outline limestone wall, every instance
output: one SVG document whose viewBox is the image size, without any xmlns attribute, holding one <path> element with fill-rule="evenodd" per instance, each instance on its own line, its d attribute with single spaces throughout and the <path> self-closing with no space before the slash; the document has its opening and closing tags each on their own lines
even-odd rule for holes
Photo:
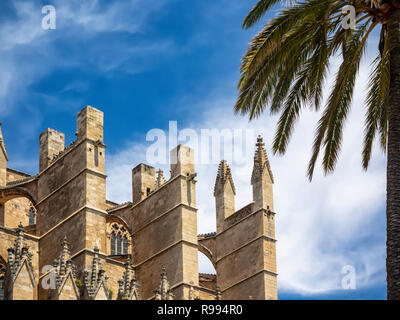
<svg viewBox="0 0 400 320">
<path fill-rule="evenodd" d="M 77 296 L 74 287 L 73 280 L 71 276 L 69 276 L 65 282 L 65 283 L 59 296 L 59 300 L 77 300 Z"/>
<path fill-rule="evenodd" d="M 132 226 L 133 264 L 137 267 L 136 271 L 138 282 L 147 284 L 141 290 L 142 298 L 147 299 L 153 297 L 153 290 L 158 286 L 162 267 L 166 268 L 168 278 L 177 298 L 188 297 L 188 285 L 191 281 L 198 286 L 197 221 L 197 210 L 193 207 L 188 205 L 189 202 L 193 204 L 195 200 L 192 195 L 194 188 L 193 182 L 187 180 L 185 176 L 179 175 L 137 204 L 133 206 L 131 210 L 119 213 Z"/>
<path fill-rule="evenodd" d="M 17 228 L 20 222 L 24 226 L 29 226 L 29 211 L 32 205 L 29 199 L 21 197 L 17 198 L 7 201 L 4 205 L 4 213 L 0 213 L 0 215 L 3 214 L 3 218 L 0 218 L 1 225 L 10 228 Z"/>
<path fill-rule="evenodd" d="M 33 286 L 37 285 L 33 283 L 28 271 L 28 269 L 26 263 L 24 263 L 18 274 L 13 286 L 13 295 L 12 293 L 13 300 L 34 300 L 36 297 L 36 288 Z"/>
</svg>

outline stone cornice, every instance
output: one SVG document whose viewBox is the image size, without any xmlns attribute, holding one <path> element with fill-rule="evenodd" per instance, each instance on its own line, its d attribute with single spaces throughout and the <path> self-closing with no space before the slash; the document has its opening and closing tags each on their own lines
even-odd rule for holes
<svg viewBox="0 0 400 320">
<path fill-rule="evenodd" d="M 85 205 L 75 211 L 63 220 L 58 223 L 43 234 L 39 236 L 39 240 L 43 238 L 52 232 L 67 221 L 69 220 L 79 213 L 85 210 L 86 208 L 86 212 L 88 212 L 96 214 L 101 214 L 105 216 L 108 214 L 104 211 L 91 207 L 87 205 Z"/>
<path fill-rule="evenodd" d="M 17 234 L 15 228 L 10 228 L 2 226 L 0 226 L 0 231 L 7 233 L 11 235 L 16 236 Z M 24 233 L 24 237 L 32 241 L 36 241 L 40 240 L 40 237 L 36 236 L 26 233 Z"/>
<path fill-rule="evenodd" d="M 87 171 L 94 174 L 99 176 L 105 178 L 108 176 L 103 173 L 89 168 L 83 168 L 82 170 L 65 182 L 57 188 L 43 198 L 38 201 L 37 206 L 39 205 L 54 194 L 71 182 L 79 176 L 86 171 Z"/>
<path fill-rule="evenodd" d="M 179 203 L 173 207 L 169 209 L 165 212 L 161 214 L 153 219 L 146 223 L 138 229 L 135 231 L 131 233 L 134 234 L 139 232 L 146 228 L 146 227 L 150 225 L 155 221 L 163 217 L 174 210 L 182 206 L 183 207 L 185 207 L 190 210 L 195 211 L 195 214 L 198 210 L 198 209 L 194 207 L 192 207 L 184 203 Z"/>
<path fill-rule="evenodd" d="M 256 214 L 260 212 L 260 211 L 264 211 L 264 214 L 268 213 L 268 212 L 273 215 L 275 215 L 275 212 L 271 211 L 269 211 L 266 209 L 261 208 L 248 215 L 236 222 L 231 225 L 219 233 L 216 234 L 216 236 L 218 236 L 224 233 L 228 230 L 232 228 L 243 221 Z M 232 214 L 230 217 L 233 216 Z M 227 220 L 229 218 L 228 216 Z"/>
<path fill-rule="evenodd" d="M 232 285 L 229 286 L 224 289 L 221 288 L 222 294 L 225 291 L 230 289 L 238 285 L 243 282 L 256 276 L 262 273 L 264 273 L 277 277 L 278 275 L 277 273 L 266 270 L 261 270 L 257 272 L 256 272 L 248 277 L 244 279 L 240 280 L 236 282 Z"/>
<path fill-rule="evenodd" d="M 261 235 L 245 243 L 239 247 L 238 247 L 226 254 L 216 260 L 216 264 L 217 263 L 234 253 L 251 244 L 256 241 L 260 239 L 265 239 L 263 240 L 271 241 L 275 243 L 277 242 L 277 240 L 268 236 L 264 235 Z"/>
<path fill-rule="evenodd" d="M 181 243 L 184 243 L 191 246 L 198 248 L 198 245 L 183 239 L 182 239 L 180 240 L 179 240 L 166 247 L 152 255 L 134 266 L 134 268 L 136 268 L 140 266 L 150 260 L 166 251 L 175 246 Z"/>
</svg>

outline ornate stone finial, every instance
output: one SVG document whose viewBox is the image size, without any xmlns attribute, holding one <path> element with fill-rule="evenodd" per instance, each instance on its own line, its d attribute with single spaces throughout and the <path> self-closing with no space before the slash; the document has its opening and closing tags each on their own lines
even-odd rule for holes
<svg viewBox="0 0 400 320">
<path fill-rule="evenodd" d="M 103 270 L 101 261 L 99 257 L 99 248 L 95 245 L 94 250 L 94 256 L 90 270 L 84 270 L 84 282 L 89 298 L 95 298 L 101 286 L 103 286 L 107 296 L 109 299 L 109 290 L 107 284 L 108 277 L 105 275 L 105 271 Z"/>
<path fill-rule="evenodd" d="M 24 237 L 24 228 L 21 222 L 19 222 L 19 224 L 17 228 L 17 236 L 18 234 L 17 239 L 20 241 L 22 241 Z"/>
<path fill-rule="evenodd" d="M 256 176 L 261 175 L 267 169 L 273 184 L 274 180 L 267 154 L 264 148 L 265 145 L 263 141 L 263 138 L 259 135 L 257 138 L 256 149 L 254 159 L 254 164 L 252 176 L 252 183 L 256 177 Z"/>
<path fill-rule="evenodd" d="M 67 237 L 65 236 L 62 241 L 61 247 L 62 245 L 62 250 L 59 259 L 59 267 L 60 265 L 59 271 L 59 275 L 62 276 L 66 274 L 67 272 L 67 262 L 70 261 L 70 254 L 69 245 L 67 239 Z"/>
<path fill-rule="evenodd" d="M 257 141 L 256 146 L 259 148 L 264 148 L 265 144 L 263 141 L 263 139 L 261 135 L 260 134 L 257 138 Z"/>
<path fill-rule="evenodd" d="M 22 231 L 23 234 L 24 228 L 21 221 L 20 221 L 17 228 L 17 232 L 19 235 Z"/>
<path fill-rule="evenodd" d="M 54 260 L 53 265 L 53 269 L 55 273 L 57 294 L 60 295 L 67 279 L 71 276 L 71 278 L 76 296 L 76 298 L 79 298 L 79 289 L 77 288 L 75 283 L 76 279 L 76 267 L 72 261 L 70 251 L 69 245 L 66 235 L 61 242 L 61 251 L 58 258 Z M 53 296 L 53 292 L 49 292 L 49 299 L 59 299 Z"/>
<path fill-rule="evenodd" d="M 214 190 L 214 196 L 222 190 L 227 182 L 230 182 L 231 185 L 233 190 L 234 194 L 236 194 L 236 190 L 234 184 L 230 168 L 225 160 L 222 160 L 219 165 Z"/>
<path fill-rule="evenodd" d="M 164 266 L 162 269 L 160 286 L 159 289 L 155 290 L 155 300 L 173 300 L 174 296 L 172 293 L 170 289 L 169 284 L 166 273 L 166 269 Z"/>
<path fill-rule="evenodd" d="M 125 264 L 125 270 L 123 274 L 123 278 L 118 281 L 119 286 L 118 297 L 119 300 L 130 300 L 134 299 L 138 300 L 140 299 L 138 291 L 139 286 L 136 280 L 135 272 L 132 264 L 131 263 L 130 257 L 129 255 L 127 261 Z"/>
<path fill-rule="evenodd" d="M 158 187 L 162 186 L 165 182 L 165 178 L 164 177 L 163 172 L 160 168 L 157 172 L 157 177 L 156 181 L 157 187 Z"/>
<path fill-rule="evenodd" d="M 265 149 L 264 150 L 265 143 L 263 142 L 263 138 L 259 135 L 257 138 L 255 157 L 254 158 L 255 163 L 261 167 L 263 167 L 266 162 L 268 161 Z"/>
<path fill-rule="evenodd" d="M 169 289 L 169 284 L 166 273 L 166 268 L 164 267 L 162 268 L 161 279 L 160 290 L 161 294 L 162 294 L 166 293 Z"/>
<path fill-rule="evenodd" d="M 22 250 L 25 245 L 26 247 L 26 243 L 24 239 L 24 229 L 21 222 L 20 222 L 17 229 L 17 237 L 15 241 L 14 248 L 14 254 L 15 262 L 18 266 L 22 260 Z"/>
<path fill-rule="evenodd" d="M 216 292 L 216 300 L 222 300 L 221 291 L 219 287 L 217 287 Z"/>
<path fill-rule="evenodd" d="M 34 283 L 34 276 L 32 262 L 32 257 L 33 255 L 29 252 L 29 248 L 25 240 L 24 232 L 24 228 L 20 222 L 16 231 L 17 233 L 17 237 L 14 242 L 14 246 L 8 249 L 8 264 L 10 268 L 11 274 L 11 280 L 14 281 L 20 267 L 26 262 L 27 264 L 28 271 L 30 274 L 32 280 Z"/>
</svg>

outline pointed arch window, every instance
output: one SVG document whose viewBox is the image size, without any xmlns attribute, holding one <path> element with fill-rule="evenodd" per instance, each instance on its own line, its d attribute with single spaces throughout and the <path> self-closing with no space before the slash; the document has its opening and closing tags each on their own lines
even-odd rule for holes
<svg viewBox="0 0 400 320">
<path fill-rule="evenodd" d="M 121 243 L 122 241 L 121 234 L 118 234 L 117 237 L 117 255 L 121 255 Z"/>
<path fill-rule="evenodd" d="M 111 234 L 111 255 L 115 255 L 115 241 L 116 241 L 115 237 L 115 233 L 114 230 Z"/>
<path fill-rule="evenodd" d="M 123 253 L 124 255 L 128 254 L 128 241 L 126 236 L 124 236 L 123 241 Z"/>
<path fill-rule="evenodd" d="M 34 225 L 36 223 L 35 218 L 35 210 L 32 206 L 29 210 L 29 225 Z"/>
</svg>

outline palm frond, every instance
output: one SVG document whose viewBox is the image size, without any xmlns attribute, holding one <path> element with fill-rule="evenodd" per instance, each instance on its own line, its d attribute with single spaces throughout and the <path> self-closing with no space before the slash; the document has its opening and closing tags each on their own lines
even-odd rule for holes
<svg viewBox="0 0 400 320">
<path fill-rule="evenodd" d="M 332 172 L 334 170 L 341 147 L 343 126 L 348 114 L 352 100 L 355 81 L 361 59 L 364 53 L 367 38 L 378 22 L 370 23 L 371 19 L 355 30 L 347 44 L 348 49 L 337 74 L 335 83 L 322 116 L 318 124 L 316 136 L 314 142 L 312 155 L 308 169 L 308 178 L 312 180 L 315 164 L 322 145 L 324 149 L 324 154 L 322 163 L 325 174 Z"/>
<path fill-rule="evenodd" d="M 375 66 L 370 75 L 369 85 L 368 83 L 369 90 L 367 100 L 367 107 L 365 120 L 364 145 L 362 155 L 362 165 L 365 170 L 367 170 L 371 157 L 373 142 L 377 132 L 379 130 L 381 146 L 384 151 L 386 150 L 387 120 L 387 116 L 389 93 L 390 76 L 389 69 L 389 62 L 388 37 L 387 33 L 383 37 L 381 53 L 376 58 L 373 63 Z"/>
<path fill-rule="evenodd" d="M 264 108 L 263 104 L 272 99 L 271 112 L 278 111 L 289 91 L 291 82 L 297 77 L 300 70 L 300 66 L 307 61 L 308 57 L 314 55 L 314 65 L 317 69 L 312 93 L 318 106 L 328 60 L 326 46 L 326 37 L 324 33 L 326 29 L 333 30 L 337 27 L 338 22 L 332 21 L 327 25 L 325 18 L 326 14 L 321 8 L 321 3 L 316 0 L 311 0 L 305 5 L 299 5 L 283 12 L 284 17 L 279 17 L 279 23 L 273 22 L 255 37 L 251 46 L 242 61 L 242 72 L 239 84 L 240 95 L 235 106 L 235 112 L 244 114 L 249 113 L 251 119 L 255 116 L 259 115 Z M 293 29 L 283 37 L 277 37 L 281 31 L 282 24 Z M 270 76 L 278 74 L 277 83 L 270 85 Z M 315 21 L 315 7 L 321 11 L 318 16 L 319 20 Z M 305 18 L 298 22 L 299 14 Z M 325 43 L 321 46 L 321 39 L 325 39 Z M 269 87 L 269 93 L 264 89 Z M 268 42 L 268 47 L 264 44 Z"/>
<path fill-rule="evenodd" d="M 248 15 L 246 17 L 243 22 L 242 27 L 246 29 L 250 28 L 260 20 L 266 13 L 268 11 L 277 3 L 281 3 L 289 5 L 294 3 L 295 1 L 272 0 L 271 0 L 260 0 L 252 9 Z"/>
</svg>

